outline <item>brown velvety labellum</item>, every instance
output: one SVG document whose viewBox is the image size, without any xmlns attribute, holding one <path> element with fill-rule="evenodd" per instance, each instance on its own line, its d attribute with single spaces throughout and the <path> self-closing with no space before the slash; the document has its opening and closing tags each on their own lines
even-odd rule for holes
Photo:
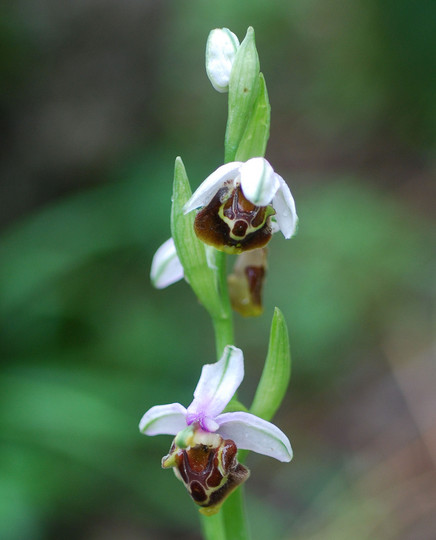
<svg viewBox="0 0 436 540">
<path fill-rule="evenodd" d="M 164 462 L 173 459 L 178 473 L 177 476 L 182 480 L 194 501 L 204 509 L 203 513 L 212 514 L 218 511 L 221 505 L 229 494 L 248 478 L 250 472 L 243 465 L 239 464 L 236 457 L 237 447 L 233 441 L 220 439 L 220 443 L 216 446 L 209 446 L 201 444 L 185 449 L 178 448 L 173 444 L 170 450 L 170 454 L 163 459 Z"/>
<path fill-rule="evenodd" d="M 271 206 L 257 207 L 247 200 L 239 187 L 230 189 L 226 186 L 218 191 L 209 204 L 197 213 L 194 224 L 194 229 L 197 236 L 205 243 L 213 246 L 217 249 L 232 254 L 237 254 L 265 246 L 269 241 L 272 235 L 269 218 L 274 212 Z"/>
</svg>

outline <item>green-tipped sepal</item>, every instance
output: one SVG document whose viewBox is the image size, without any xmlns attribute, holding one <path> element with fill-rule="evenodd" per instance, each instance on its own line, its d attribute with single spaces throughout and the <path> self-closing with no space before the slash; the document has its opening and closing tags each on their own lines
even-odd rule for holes
<svg viewBox="0 0 436 540">
<path fill-rule="evenodd" d="M 250 412 L 266 420 L 271 420 L 281 403 L 286 392 L 289 383 L 291 371 L 291 361 L 288 332 L 285 320 L 281 311 L 276 306 L 271 326 L 269 346 L 267 356 L 261 378 L 251 407 Z"/>
</svg>

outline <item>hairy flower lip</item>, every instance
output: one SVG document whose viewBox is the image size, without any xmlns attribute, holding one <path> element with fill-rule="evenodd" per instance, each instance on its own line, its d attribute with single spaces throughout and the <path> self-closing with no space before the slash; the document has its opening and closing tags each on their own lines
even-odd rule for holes
<svg viewBox="0 0 436 540">
<path fill-rule="evenodd" d="M 198 208 L 207 206 L 223 186 L 235 188 L 239 186 L 247 200 L 259 207 L 271 205 L 275 211 L 276 229 L 281 231 L 287 240 L 295 234 L 298 220 L 295 203 L 290 190 L 283 178 L 275 172 L 267 160 L 261 157 L 254 157 L 245 162 L 236 161 L 224 164 L 209 175 L 200 185 L 185 205 L 184 212 L 186 214 Z"/>
<path fill-rule="evenodd" d="M 202 430 L 212 433 L 216 433 L 225 439 L 232 439 L 239 449 L 251 450 L 274 458 L 287 463 L 292 459 L 292 451 L 290 443 L 285 434 L 273 424 L 246 412 L 236 412 L 222 413 L 242 381 L 244 375 L 243 354 L 241 350 L 233 346 L 227 346 L 220 360 L 214 364 L 207 364 L 203 366 L 200 378 L 194 393 L 194 399 L 187 409 L 178 403 L 156 406 L 148 410 L 141 419 L 139 426 L 140 431 L 147 435 L 154 435 L 163 434 L 176 435 L 190 425 L 197 422 Z"/>
<path fill-rule="evenodd" d="M 208 205 L 198 211 L 194 221 L 194 230 L 197 236 L 202 242 L 219 250 L 232 254 L 237 254 L 264 246 L 268 243 L 272 235 L 272 229 L 270 223 L 270 218 L 274 211 L 271 206 L 263 207 L 256 207 L 244 197 L 240 187 L 227 186 L 220 188 Z"/>
<path fill-rule="evenodd" d="M 196 431 L 192 436 L 189 445 L 179 446 L 176 438 L 173 442 L 168 454 L 162 458 L 162 468 L 172 468 L 176 477 L 184 484 L 195 503 L 200 506 L 199 512 L 208 515 L 212 515 L 218 512 L 223 503 L 232 492 L 250 476 L 249 470 L 237 461 L 237 445 L 231 440 L 225 440 L 219 435 Z"/>
</svg>

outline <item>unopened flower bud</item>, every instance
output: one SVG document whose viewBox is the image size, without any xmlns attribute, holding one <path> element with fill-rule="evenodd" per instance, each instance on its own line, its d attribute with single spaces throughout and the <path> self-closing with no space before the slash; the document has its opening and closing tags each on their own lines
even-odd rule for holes
<svg viewBox="0 0 436 540">
<path fill-rule="evenodd" d="M 223 93 L 228 91 L 230 76 L 236 52 L 239 46 L 239 41 L 236 35 L 226 28 L 215 29 L 210 32 L 207 42 L 206 49 L 206 71 L 209 79 L 216 90 Z"/>
</svg>

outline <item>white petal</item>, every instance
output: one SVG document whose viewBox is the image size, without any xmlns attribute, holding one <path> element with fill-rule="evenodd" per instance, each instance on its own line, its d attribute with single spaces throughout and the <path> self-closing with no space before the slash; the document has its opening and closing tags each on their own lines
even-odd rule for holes
<svg viewBox="0 0 436 540">
<path fill-rule="evenodd" d="M 150 277 L 154 286 L 159 289 L 164 288 L 178 281 L 183 278 L 184 274 L 183 268 L 177 254 L 173 239 L 171 238 L 159 247 L 154 256 L 152 261 Z"/>
<path fill-rule="evenodd" d="M 280 228 L 277 222 L 276 217 L 275 215 L 271 217 L 270 226 L 271 226 L 271 230 L 273 234 L 280 231 Z"/>
<path fill-rule="evenodd" d="M 223 355 L 219 361 L 214 364 L 209 364 L 203 366 L 200 378 L 194 393 L 194 400 L 188 408 L 188 414 L 192 414 L 213 419 L 223 410 L 233 396 L 242 381 L 244 375 L 243 354 L 241 350 L 232 346 L 226 346 Z"/>
<path fill-rule="evenodd" d="M 292 195 L 288 186 L 281 176 L 277 174 L 276 175 L 280 183 L 280 187 L 275 196 L 272 203 L 276 213 L 276 218 L 278 225 L 284 236 L 287 240 L 295 234 L 298 220 L 295 203 Z"/>
<path fill-rule="evenodd" d="M 261 157 L 257 157 L 249 160 L 240 167 L 240 179 L 242 192 L 246 198 L 256 206 L 266 206 L 270 204 L 280 185 L 278 179 L 275 174 L 273 169 L 266 159 Z"/>
<path fill-rule="evenodd" d="M 211 31 L 208 37 L 206 48 L 206 71 L 209 79 L 216 90 L 220 92 L 224 92 L 228 91 L 230 75 L 232 68 L 236 52 L 239 46 L 239 41 L 236 35 L 226 28 L 216 29 Z"/>
<path fill-rule="evenodd" d="M 186 428 L 186 409 L 180 403 L 175 403 L 171 404 L 154 406 L 145 413 L 140 421 L 139 428 L 141 432 L 147 435 L 153 435 L 164 434 L 175 435 L 185 428 Z"/>
<path fill-rule="evenodd" d="M 240 162 L 231 162 L 221 166 L 205 179 L 200 185 L 185 205 L 184 210 L 184 214 L 188 213 L 196 208 L 205 206 L 209 203 L 220 188 L 226 181 L 235 179 L 238 175 L 238 170 L 242 163 Z"/>
<path fill-rule="evenodd" d="M 285 434 L 273 424 L 247 412 L 232 412 L 219 415 L 216 420 L 220 425 L 218 432 L 223 438 L 227 438 L 233 440 L 238 448 L 249 450 L 272 457 L 283 462 L 289 462 L 292 458 L 293 454 L 289 440 Z"/>
</svg>

